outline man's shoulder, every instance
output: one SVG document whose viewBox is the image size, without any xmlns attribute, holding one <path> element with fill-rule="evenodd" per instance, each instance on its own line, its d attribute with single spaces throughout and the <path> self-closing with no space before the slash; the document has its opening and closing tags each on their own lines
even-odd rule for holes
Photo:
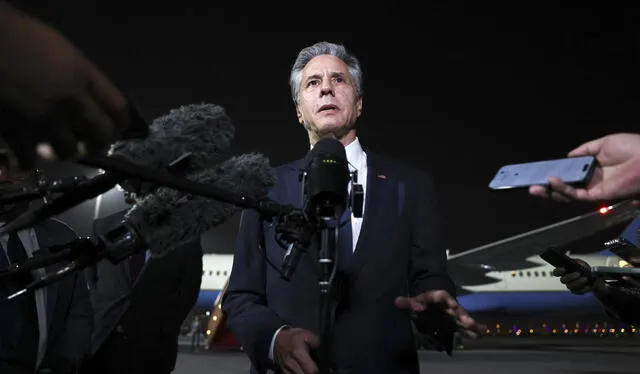
<svg viewBox="0 0 640 374">
<path fill-rule="evenodd" d="M 279 164 L 274 167 L 274 169 L 276 173 L 289 172 L 292 170 L 297 170 L 301 168 L 303 164 L 303 158 L 299 158 L 294 160 Z"/>
<path fill-rule="evenodd" d="M 422 168 L 418 167 L 407 162 L 391 156 L 372 151 L 367 151 L 367 157 L 371 159 L 372 162 L 377 164 L 377 168 L 395 176 L 400 179 L 424 180 L 431 181 L 433 178 L 431 172 Z"/>
</svg>

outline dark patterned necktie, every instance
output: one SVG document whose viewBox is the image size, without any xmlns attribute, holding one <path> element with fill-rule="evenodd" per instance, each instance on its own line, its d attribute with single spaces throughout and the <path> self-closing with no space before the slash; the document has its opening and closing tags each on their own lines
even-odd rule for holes
<svg viewBox="0 0 640 374">
<path fill-rule="evenodd" d="M 338 270 L 348 274 L 351 268 L 353 256 L 353 238 L 352 233 L 351 210 L 347 206 L 340 220 L 338 243 L 338 250 L 339 254 L 338 263 Z"/>
</svg>

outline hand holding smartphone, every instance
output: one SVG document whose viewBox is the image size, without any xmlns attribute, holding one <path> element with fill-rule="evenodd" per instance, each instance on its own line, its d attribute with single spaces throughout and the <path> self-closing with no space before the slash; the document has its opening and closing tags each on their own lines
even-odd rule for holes
<svg viewBox="0 0 640 374">
<path fill-rule="evenodd" d="M 587 278 L 590 285 L 594 280 L 594 276 L 590 268 L 585 266 L 576 260 L 571 258 L 564 253 L 556 249 L 552 248 L 547 250 L 540 254 L 540 257 L 547 262 L 557 268 L 564 268 L 567 274 L 572 273 L 579 273 L 583 276 Z"/>
<path fill-rule="evenodd" d="M 499 190 L 521 188 L 526 188 L 535 185 L 548 185 L 548 179 L 553 176 L 558 178 L 565 183 L 574 186 L 585 186 L 589 183 L 596 165 L 596 159 L 592 156 L 584 156 L 559 159 L 507 165 L 501 167 L 497 172 L 489 184 L 489 188 L 493 190 Z"/>
</svg>

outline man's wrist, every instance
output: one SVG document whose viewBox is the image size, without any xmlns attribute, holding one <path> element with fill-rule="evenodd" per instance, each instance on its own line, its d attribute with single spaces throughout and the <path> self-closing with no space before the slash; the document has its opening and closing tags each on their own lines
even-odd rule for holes
<svg viewBox="0 0 640 374">
<path fill-rule="evenodd" d="M 270 345 L 269 356 L 269 360 L 275 363 L 276 363 L 277 360 L 275 356 L 275 346 L 277 337 L 280 332 L 286 330 L 290 329 L 290 326 L 286 325 L 282 325 L 273 335 L 272 340 Z"/>
</svg>

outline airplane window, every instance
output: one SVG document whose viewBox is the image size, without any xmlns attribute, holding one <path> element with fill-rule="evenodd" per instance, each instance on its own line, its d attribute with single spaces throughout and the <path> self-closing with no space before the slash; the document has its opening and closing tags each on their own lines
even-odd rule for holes
<svg viewBox="0 0 640 374">
<path fill-rule="evenodd" d="M 512 272 L 511 275 L 513 277 L 517 276 L 516 275 L 516 272 Z"/>
<path fill-rule="evenodd" d="M 224 271 L 223 274 L 225 276 L 227 276 L 228 272 L 226 271 Z"/>
<path fill-rule="evenodd" d="M 209 271 L 209 276 L 212 276 L 213 275 L 213 271 Z"/>
<path fill-rule="evenodd" d="M 217 272 L 216 270 L 216 276 L 220 276 L 221 271 L 220 273 L 219 269 Z"/>
<path fill-rule="evenodd" d="M 531 272 L 529 271 L 526 272 L 527 277 L 531 277 Z"/>
<path fill-rule="evenodd" d="M 544 278 L 546 275 L 546 271 L 542 271 L 541 274 Z"/>
<path fill-rule="evenodd" d="M 519 273 L 520 278 L 521 277 L 523 277 L 523 273 L 521 270 Z"/>
<path fill-rule="evenodd" d="M 536 270 L 534 273 L 535 278 L 536 277 L 540 276 L 539 275 L 539 274 Z"/>
</svg>

